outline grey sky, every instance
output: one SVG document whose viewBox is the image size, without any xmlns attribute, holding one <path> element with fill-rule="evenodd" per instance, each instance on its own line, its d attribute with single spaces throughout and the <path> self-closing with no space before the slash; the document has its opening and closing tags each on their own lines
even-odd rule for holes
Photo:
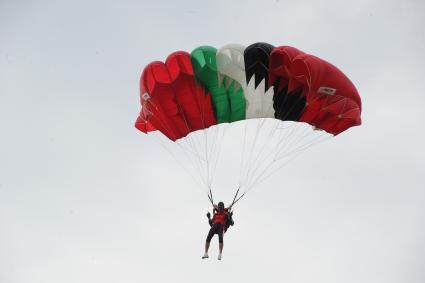
<svg viewBox="0 0 425 283">
<path fill-rule="evenodd" d="M 14 1 L 0 0 L 0 283 L 108 282 L 212 282 L 219 279 L 236 282 L 329 282 L 417 283 L 425 281 L 425 194 L 422 182 L 425 173 L 424 122 L 425 5 L 423 1 L 80 1 Z M 228 43 L 249 44 L 262 40 L 275 45 L 290 45 L 330 61 L 342 69 L 357 86 L 363 100 L 363 125 L 345 132 L 336 138 L 312 148 L 250 193 L 236 210 L 236 226 L 226 235 L 223 262 L 216 261 L 217 244 L 214 238 L 209 261 L 201 261 L 202 248 L 208 227 L 205 216 L 208 207 L 204 196 L 188 176 L 150 136 L 143 135 L 132 126 L 139 110 L 138 83 L 141 70 L 150 61 L 161 60 L 175 50 L 191 50 L 200 45 L 221 46 Z"/>
</svg>

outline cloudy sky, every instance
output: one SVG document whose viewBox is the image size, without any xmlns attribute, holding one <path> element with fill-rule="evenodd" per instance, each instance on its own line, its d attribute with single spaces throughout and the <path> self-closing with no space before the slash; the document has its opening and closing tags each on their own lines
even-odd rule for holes
<svg viewBox="0 0 425 283">
<path fill-rule="evenodd" d="M 424 118 L 425 6 L 424 1 L 287 1 L 283 0 L 247 1 L 25 1 L 0 0 L 0 283 L 141 282 L 303 282 L 417 283 L 425 281 L 425 187 L 423 183 L 425 152 Z M 223 261 L 216 261 L 217 243 L 213 241 L 209 260 L 200 260 L 208 226 L 205 215 L 209 208 L 205 196 L 190 177 L 155 140 L 155 135 L 144 136 L 132 126 L 139 110 L 138 83 L 141 70 L 150 61 L 163 59 L 174 50 L 191 50 L 200 45 L 221 46 L 228 43 L 248 44 L 262 40 L 275 45 L 291 45 L 332 62 L 343 70 L 357 86 L 363 101 L 363 125 L 310 149 L 248 194 L 235 211 L 236 225 L 226 235 Z M 237 129 L 230 128 L 230 134 L 237 135 Z"/>
</svg>

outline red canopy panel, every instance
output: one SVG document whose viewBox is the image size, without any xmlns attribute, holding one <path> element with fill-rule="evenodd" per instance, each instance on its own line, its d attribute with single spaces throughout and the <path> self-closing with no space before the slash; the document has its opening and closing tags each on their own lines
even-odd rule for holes
<svg viewBox="0 0 425 283">
<path fill-rule="evenodd" d="M 361 99 L 355 87 L 352 83 L 338 68 L 326 61 L 312 55 L 307 54 L 295 48 L 288 46 L 281 46 L 273 49 L 270 55 L 269 86 L 273 85 L 275 89 L 274 101 L 275 113 L 276 118 L 284 120 L 293 120 L 308 123 L 316 127 L 335 135 L 340 133 L 353 126 L 361 125 Z"/>
<path fill-rule="evenodd" d="M 273 49 L 270 55 L 269 62 L 269 87 L 273 85 L 277 81 L 279 80 L 279 85 L 277 89 L 275 87 L 275 92 L 280 92 L 283 88 L 288 86 L 291 79 L 291 74 L 289 69 L 291 66 L 292 62 L 296 56 L 301 55 L 305 53 L 293 47 L 287 46 L 281 46 Z"/>
<path fill-rule="evenodd" d="M 337 67 L 326 61 L 312 55 L 304 54 L 297 56 L 293 61 L 290 69 L 293 77 L 298 81 L 304 85 L 303 93 L 306 97 L 306 109 L 300 119 L 301 122 L 306 122 L 330 133 L 336 135 L 344 131 L 350 127 L 360 125 L 361 123 L 361 100 L 358 91 L 350 80 Z"/>
<path fill-rule="evenodd" d="M 216 124 L 214 115 L 211 104 L 210 94 L 205 92 L 201 86 L 196 82 L 190 60 L 190 55 L 182 51 L 172 53 L 167 59 L 165 63 L 159 61 L 153 62 L 146 66 L 142 74 L 140 81 L 140 91 L 142 110 L 136 122 L 135 127 L 145 133 L 156 129 L 160 131 L 171 140 L 176 140 L 185 136 L 191 132 L 209 127 Z"/>
</svg>

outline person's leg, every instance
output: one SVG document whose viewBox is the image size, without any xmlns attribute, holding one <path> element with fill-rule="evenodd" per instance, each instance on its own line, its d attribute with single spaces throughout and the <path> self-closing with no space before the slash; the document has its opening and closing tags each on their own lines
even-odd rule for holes
<svg viewBox="0 0 425 283">
<path fill-rule="evenodd" d="M 219 251 L 218 260 L 221 260 L 222 256 L 222 252 L 224 244 L 223 241 L 223 235 L 224 231 L 223 230 L 223 226 L 221 226 L 218 232 L 219 242 Z"/>
<path fill-rule="evenodd" d="M 210 241 L 206 241 L 205 244 L 205 254 L 208 254 L 209 247 L 210 245 Z"/>
<path fill-rule="evenodd" d="M 204 259 L 209 257 L 208 255 L 209 245 L 210 247 L 210 242 L 212 238 L 215 233 L 215 228 L 213 225 L 209 231 L 209 232 L 206 239 L 205 246 L 205 252 L 202 258 Z"/>
</svg>

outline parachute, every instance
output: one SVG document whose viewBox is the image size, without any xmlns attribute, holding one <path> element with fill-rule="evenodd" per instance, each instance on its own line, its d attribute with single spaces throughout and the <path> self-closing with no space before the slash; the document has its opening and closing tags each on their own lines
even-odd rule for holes
<svg viewBox="0 0 425 283">
<path fill-rule="evenodd" d="M 241 145 L 241 156 L 238 188 L 232 203 L 237 202 L 247 192 L 304 150 L 315 144 L 361 124 L 361 99 L 353 83 L 335 66 L 324 60 L 289 46 L 275 47 L 266 43 L 256 43 L 247 47 L 237 44 L 229 44 L 217 49 L 210 46 L 202 46 L 195 49 L 190 53 L 179 51 L 170 54 L 164 62 L 156 61 L 149 64 L 143 70 L 140 80 L 141 111 L 134 126 L 144 133 L 158 131 L 184 151 L 189 161 L 180 163 L 185 167 L 190 163 L 206 189 L 212 203 L 212 186 L 216 164 L 219 157 L 223 138 L 228 125 L 243 124 L 239 137 Z"/>
</svg>

